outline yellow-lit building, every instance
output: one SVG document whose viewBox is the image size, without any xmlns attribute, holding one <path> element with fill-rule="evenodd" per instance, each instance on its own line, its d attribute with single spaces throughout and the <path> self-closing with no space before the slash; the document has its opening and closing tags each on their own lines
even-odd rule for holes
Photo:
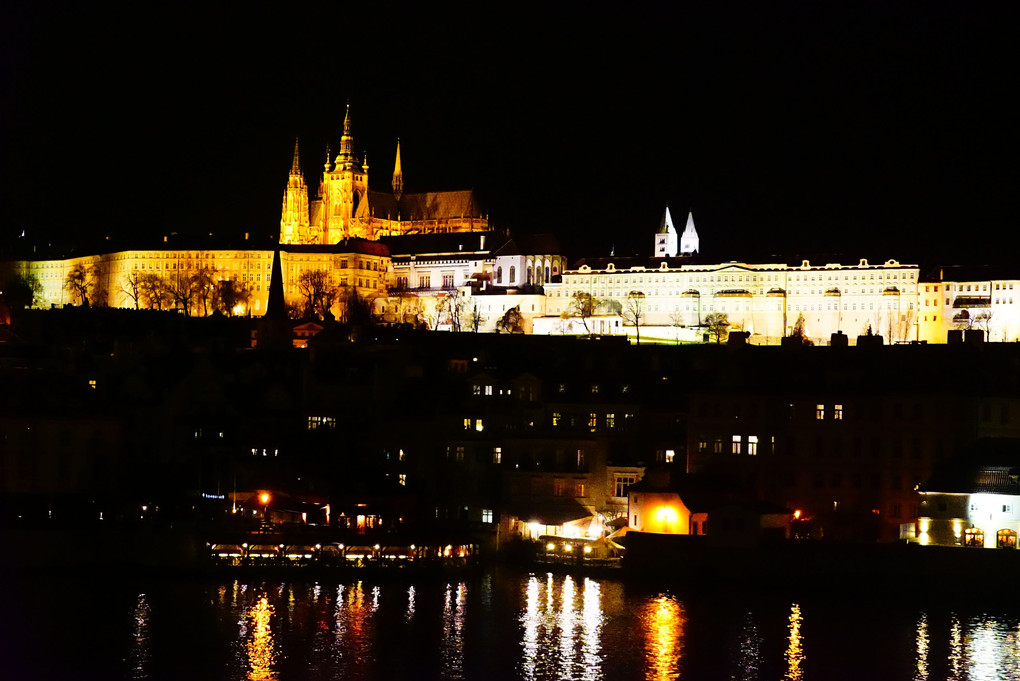
<svg viewBox="0 0 1020 681">
<path fill-rule="evenodd" d="M 150 250 L 129 250 L 57 260 L 37 260 L 8 263 L 13 273 L 37 277 L 42 289 L 36 304 L 43 307 L 81 304 L 78 294 L 65 285 L 71 272 L 76 268 L 84 269 L 90 291 L 90 304 L 124 308 L 145 308 L 180 309 L 181 305 L 169 291 L 158 301 L 133 287 L 131 282 L 139 275 L 157 275 L 170 291 L 182 285 L 185 279 L 201 270 L 208 273 L 207 287 L 218 287 L 221 282 L 230 281 L 240 283 L 249 294 L 246 300 L 239 301 L 230 313 L 261 315 L 266 311 L 274 250 L 264 249 L 176 249 L 168 246 Z M 391 280 L 392 268 L 387 249 L 380 244 L 353 238 L 332 247 L 290 246 L 280 249 L 285 297 L 288 303 L 298 305 L 303 300 L 298 281 L 303 271 L 327 270 L 334 286 L 353 287 L 362 299 L 370 299 L 384 294 Z M 188 311 L 192 314 L 211 314 L 216 307 L 213 300 L 215 291 L 210 289 L 204 300 L 201 293 L 196 293 Z"/>
<path fill-rule="evenodd" d="M 414 234 L 484 231 L 488 230 L 488 220 L 470 190 L 420 193 L 405 193 L 398 139 L 390 191 L 373 190 L 369 186 L 369 167 L 366 156 L 360 162 L 354 153 L 350 111 L 348 106 L 338 155 L 324 166 L 316 197 L 312 199 L 300 166 L 297 143 L 283 199 L 280 238 L 281 244 L 335 244 L 344 239 L 354 237 L 374 240 L 381 237 Z"/>
</svg>

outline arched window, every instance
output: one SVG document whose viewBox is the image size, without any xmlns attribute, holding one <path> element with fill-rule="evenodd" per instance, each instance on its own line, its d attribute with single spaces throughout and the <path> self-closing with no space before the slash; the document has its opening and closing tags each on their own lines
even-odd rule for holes
<svg viewBox="0 0 1020 681">
<path fill-rule="evenodd" d="M 526 284 L 531 284 L 532 282 L 532 267 L 529 265 L 527 269 L 527 277 Z"/>
<path fill-rule="evenodd" d="M 998 548 L 1011 548 L 1015 549 L 1017 546 L 1017 532 L 1009 529 L 1000 529 L 996 535 L 996 544 Z"/>
<path fill-rule="evenodd" d="M 550 267 L 546 265 L 545 272 L 545 281 L 549 282 L 551 278 L 550 275 Z"/>
<path fill-rule="evenodd" d="M 515 266 L 510 266 L 509 273 L 509 283 L 511 284 L 515 284 L 516 270 Z"/>
<path fill-rule="evenodd" d="M 502 284 L 503 278 L 503 270 L 501 266 L 497 268 L 497 282 L 498 284 Z"/>
<path fill-rule="evenodd" d="M 983 547 L 984 543 L 984 534 L 982 530 L 973 527 L 965 530 L 964 535 L 964 545 L 971 547 Z"/>
</svg>

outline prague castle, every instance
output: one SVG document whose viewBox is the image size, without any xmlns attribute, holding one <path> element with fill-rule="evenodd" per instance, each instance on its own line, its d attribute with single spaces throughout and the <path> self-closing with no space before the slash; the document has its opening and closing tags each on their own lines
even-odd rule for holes
<svg viewBox="0 0 1020 681">
<path fill-rule="evenodd" d="M 390 192 L 369 189 L 369 166 L 366 160 L 359 162 L 353 152 L 349 105 L 344 122 L 339 152 L 331 163 L 327 157 L 316 199 L 309 201 L 309 191 L 299 164 L 299 148 L 295 142 L 293 161 L 284 196 L 280 236 L 280 244 L 307 244 L 330 245 L 352 237 L 375 240 L 381 237 L 434 233 L 487 231 L 488 224 L 471 191 L 455 191 L 405 194 L 398 139 Z"/>
<path fill-rule="evenodd" d="M 507 330 L 505 315 L 517 311 L 513 330 L 539 334 L 605 334 L 630 336 L 653 342 L 704 342 L 712 320 L 758 344 L 774 344 L 793 334 L 824 344 L 840 331 L 852 340 L 859 335 L 883 335 L 885 342 L 946 342 L 951 331 L 967 330 L 995 342 L 1020 340 L 1020 279 L 1012 273 L 960 268 L 926 269 L 894 260 L 842 262 L 718 262 L 703 258 L 693 214 L 689 212 L 683 233 L 678 235 L 667 207 L 655 233 L 651 256 L 585 258 L 570 266 L 551 235 L 520 238 L 492 229 L 471 190 L 405 194 L 398 139 L 389 189 L 370 189 L 368 162 L 355 156 L 349 106 L 337 155 L 325 164 L 314 199 L 301 169 L 297 142 L 284 190 L 278 245 L 258 248 L 247 242 L 214 245 L 180 244 L 166 236 L 157 248 L 122 250 L 61 259 L 0 262 L 0 283 L 16 276 L 35 283 L 34 304 L 45 307 L 86 304 L 177 310 L 186 314 L 265 314 L 274 252 L 279 251 L 285 299 L 292 308 L 323 315 L 322 300 L 335 315 L 353 293 L 384 323 L 407 322 L 433 329 Z"/>
</svg>

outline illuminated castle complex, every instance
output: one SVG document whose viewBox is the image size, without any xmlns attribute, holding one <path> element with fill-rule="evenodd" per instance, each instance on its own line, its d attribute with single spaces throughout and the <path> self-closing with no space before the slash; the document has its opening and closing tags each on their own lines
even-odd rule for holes
<svg viewBox="0 0 1020 681">
<path fill-rule="evenodd" d="M 280 244 L 307 244 L 330 245 L 352 237 L 375 240 L 381 237 L 433 233 L 487 231 L 488 223 L 471 190 L 405 194 L 398 139 L 390 192 L 369 189 L 368 159 L 359 162 L 353 152 L 349 105 L 344 122 L 339 151 L 334 160 L 325 164 L 316 199 L 309 200 L 308 187 L 299 164 L 299 148 L 295 142 L 293 161 L 283 200 L 280 237 Z"/>
<path fill-rule="evenodd" d="M 298 310 L 328 299 L 334 315 L 351 293 L 368 304 L 380 322 L 409 322 L 431 328 L 505 330 L 508 313 L 516 320 L 512 328 L 523 333 L 628 335 L 651 341 L 704 341 L 712 325 L 743 333 L 750 344 L 774 344 L 793 334 L 825 344 L 840 331 L 852 341 L 859 335 L 882 334 L 887 342 L 946 342 L 950 333 L 965 330 L 994 341 L 1020 341 L 1020 279 L 1014 271 L 946 267 L 929 270 L 892 259 L 812 262 L 804 258 L 757 263 L 705 259 L 691 212 L 679 235 L 667 207 L 658 225 L 651 256 L 586 258 L 570 267 L 550 234 L 521 238 L 491 229 L 471 190 L 405 194 L 398 139 L 389 191 L 370 189 L 367 159 L 355 157 L 349 106 L 337 155 L 325 164 L 315 197 L 311 199 L 296 145 L 283 196 L 278 245 L 250 243 L 187 244 L 166 236 L 156 247 L 108 250 L 67 258 L 0 262 L 0 284 L 14 275 L 36 282 L 34 303 L 42 307 L 85 304 L 178 310 L 188 314 L 265 314 L 274 252 L 279 250 L 285 302 Z"/>
</svg>

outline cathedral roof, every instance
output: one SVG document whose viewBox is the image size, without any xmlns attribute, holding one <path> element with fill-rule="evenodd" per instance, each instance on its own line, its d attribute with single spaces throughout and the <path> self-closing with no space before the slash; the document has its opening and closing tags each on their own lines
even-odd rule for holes
<svg viewBox="0 0 1020 681">
<path fill-rule="evenodd" d="M 390 192 L 369 190 L 368 199 L 372 216 L 396 221 L 399 217 L 400 221 L 446 219 L 467 217 L 482 218 L 483 214 L 471 190 L 403 194 L 399 200 Z"/>
</svg>

